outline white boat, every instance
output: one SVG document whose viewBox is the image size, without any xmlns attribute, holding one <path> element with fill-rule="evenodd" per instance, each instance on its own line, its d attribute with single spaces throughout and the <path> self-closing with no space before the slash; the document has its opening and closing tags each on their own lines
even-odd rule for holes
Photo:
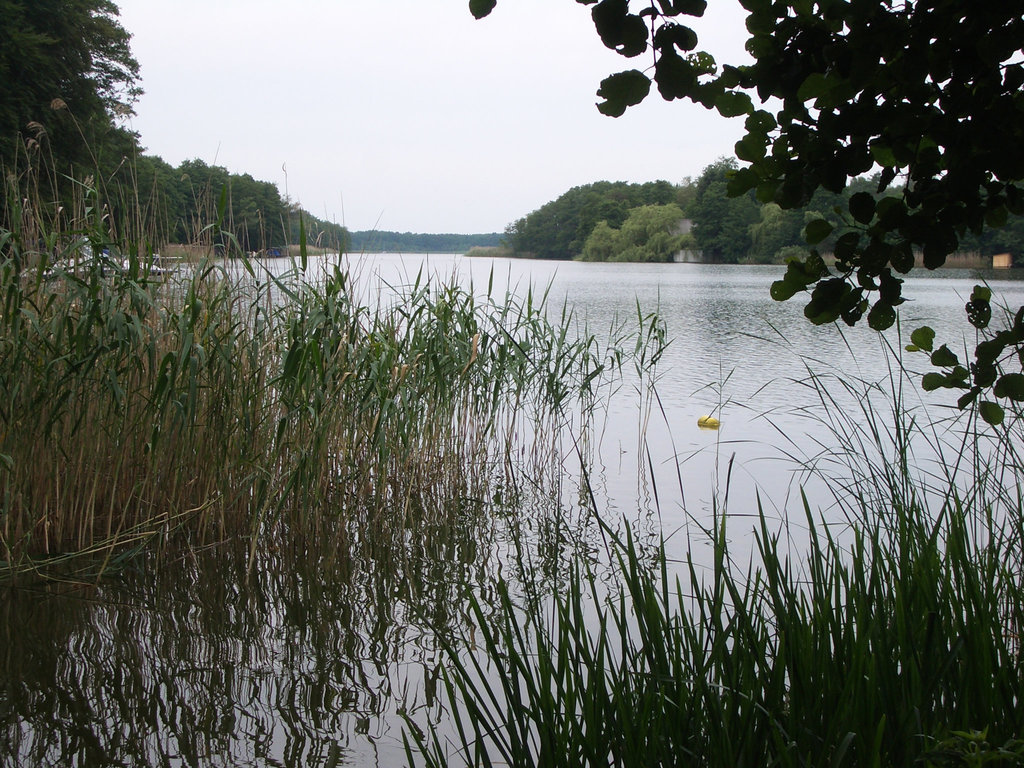
<svg viewBox="0 0 1024 768">
<path fill-rule="evenodd" d="M 84 276 L 94 266 L 98 266 L 101 272 L 128 274 L 131 269 L 131 260 L 125 255 L 113 256 L 107 251 L 102 252 L 98 260 L 94 259 L 91 248 L 85 246 L 72 257 L 60 259 L 50 263 L 43 272 L 44 279 L 51 280 L 71 275 L 76 276 Z M 176 259 L 165 258 L 156 253 L 151 256 L 138 259 L 138 275 L 148 279 L 168 276 L 179 270 L 182 263 Z"/>
</svg>

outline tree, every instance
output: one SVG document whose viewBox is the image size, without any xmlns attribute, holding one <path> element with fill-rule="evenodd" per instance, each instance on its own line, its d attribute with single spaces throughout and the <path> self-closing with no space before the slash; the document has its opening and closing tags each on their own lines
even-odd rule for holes
<svg viewBox="0 0 1024 768">
<path fill-rule="evenodd" d="M 621 237 L 626 243 L 639 249 L 643 259 L 630 259 L 654 262 L 670 261 L 675 253 L 681 248 L 683 235 L 677 231 L 684 218 L 682 210 L 673 203 L 665 205 L 646 205 L 632 209 L 621 229 Z"/>
<path fill-rule="evenodd" d="M 543 259 L 570 259 L 581 255 L 588 237 L 599 222 L 604 221 L 613 228 L 618 228 L 624 223 L 631 209 L 643 205 L 659 205 L 673 202 L 676 195 L 676 188 L 666 180 L 640 184 L 602 181 L 572 188 L 558 198 L 515 222 L 506 231 L 507 240 L 516 253 Z"/>
<path fill-rule="evenodd" d="M 607 221 L 602 220 L 594 228 L 586 241 L 580 258 L 585 261 L 610 261 L 620 249 L 619 230 L 611 227 Z"/>
<path fill-rule="evenodd" d="M 747 259 L 751 250 L 751 228 L 761 218 L 756 201 L 749 194 L 733 198 L 728 196 L 727 187 L 729 176 L 736 168 L 736 163 L 728 159 L 723 159 L 707 167 L 698 179 L 695 196 L 688 210 L 694 224 L 694 234 L 699 248 L 703 250 L 706 260 L 722 263 L 737 263 Z"/>
<path fill-rule="evenodd" d="M 134 136 L 118 126 L 119 119 L 129 114 L 140 92 L 138 85 L 139 67 L 130 50 L 130 36 L 118 22 L 118 8 L 109 0 L 0 0 L 0 122 L 0 164 L 13 167 L 26 144 L 44 149 L 44 157 L 52 157 L 56 168 L 66 174 L 74 164 L 84 164 L 93 171 L 107 149 L 111 170 L 125 151 L 137 148 Z"/>
<path fill-rule="evenodd" d="M 582 252 L 582 260 L 602 261 L 665 262 L 671 260 L 674 254 L 682 248 L 684 236 L 677 231 L 684 215 L 681 209 L 674 203 L 663 205 L 644 205 L 633 208 L 619 230 L 603 220 L 596 225 L 587 239 Z"/>
<path fill-rule="evenodd" d="M 785 211 L 776 203 L 768 203 L 762 207 L 760 220 L 750 227 L 751 250 L 747 261 L 755 263 L 773 263 L 776 259 L 776 255 L 791 245 L 794 240 L 799 240 L 802 227 L 802 218 L 797 218 L 792 211 Z"/>
<path fill-rule="evenodd" d="M 1009 214 L 1024 214 L 1024 61 L 1024 15 L 1019 2 L 971 2 L 967 0 L 743 0 L 752 63 L 720 66 L 709 53 L 698 51 L 698 36 L 680 19 L 703 16 L 707 0 L 652 0 L 630 6 L 628 0 L 577 0 L 592 7 L 592 19 L 603 44 L 630 59 L 649 52 L 651 65 L 616 73 L 601 81 L 598 110 L 614 117 L 647 98 L 653 84 L 664 99 L 690 99 L 727 117 L 745 117 L 746 135 L 735 146 L 736 157 L 748 164 L 731 175 L 729 191 L 736 196 L 754 189 L 759 200 L 788 209 L 805 206 L 819 188 L 838 194 L 857 178 L 875 169 L 880 171 L 877 190 L 883 198 L 862 191 L 850 196 L 844 212 L 849 229 L 834 241 L 835 267 L 827 266 L 816 248 L 835 228 L 823 218 L 810 221 L 804 231 L 810 250 L 805 258 L 791 261 L 785 278 L 772 285 L 772 295 L 780 301 L 810 291 L 804 314 L 814 323 L 867 321 L 875 329 L 890 327 L 903 300 L 901 277 L 912 269 L 918 251 L 928 269 L 939 267 L 969 233 L 976 235 L 1005 223 Z M 918 333 L 915 347 L 929 352 L 940 371 L 924 377 L 924 388 L 947 387 L 964 390 L 960 407 L 976 401 L 982 393 L 1024 402 L 1024 372 L 1003 372 L 1003 364 L 1024 369 L 1024 306 L 1008 325 L 977 346 L 970 367 L 944 346 L 932 352 L 929 332 Z M 981 288 L 966 306 L 969 321 L 985 331 L 991 318 L 990 294 Z M 493 10 L 497 0 L 470 0 L 470 10 L 479 18 Z M 1002 420 L 1002 407 L 988 400 L 980 411 L 990 423 Z"/>
</svg>

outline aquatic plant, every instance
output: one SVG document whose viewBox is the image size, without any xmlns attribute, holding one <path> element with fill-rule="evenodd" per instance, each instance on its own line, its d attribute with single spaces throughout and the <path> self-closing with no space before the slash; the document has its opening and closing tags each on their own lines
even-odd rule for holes
<svg viewBox="0 0 1024 768">
<path fill-rule="evenodd" d="M 1024 496 L 1019 416 L 996 431 L 958 413 L 955 423 L 928 419 L 903 405 L 898 385 L 888 392 L 875 387 L 859 392 L 863 414 L 839 410 L 828 459 L 805 464 L 833 484 L 842 515 L 818 513 L 804 497 L 802 517 L 780 524 L 754 499 L 732 499 L 701 522 L 707 541 L 691 540 L 691 553 L 710 542 L 714 555 L 709 565 L 690 557 L 678 571 L 663 555 L 652 565 L 631 536 L 607 533 L 617 579 L 600 578 L 587 560 L 575 561 L 561 590 L 535 600 L 500 582 L 496 612 L 473 594 L 466 596 L 476 615 L 475 643 L 450 643 L 444 685 L 453 724 L 442 728 L 410 722 L 405 741 L 409 765 L 543 766 L 618 765 L 785 766 L 1022 764 L 1024 652 L 1019 633 L 1024 619 Z M 735 557 L 730 539 L 752 511 L 753 555 Z M 811 378 L 827 403 L 830 383 Z M 912 446 L 927 445 L 917 457 Z"/>
<path fill-rule="evenodd" d="M 82 199 L 56 209 L 26 195 L 11 179 L 0 237 L 0 477 L 0 556 L 7 574 L 61 564 L 81 553 L 103 553 L 100 563 L 179 533 L 196 542 L 243 536 L 254 547 L 288 529 L 322 533 L 357 515 L 373 525 L 404 525 L 408 518 L 441 515 L 458 498 L 484 498 L 487 481 L 508 471 L 512 445 L 524 436 L 541 439 L 555 430 L 523 427 L 556 420 L 566 402 L 590 403 L 628 361 L 655 360 L 664 337 L 623 327 L 621 335 L 601 343 L 565 306 L 559 314 L 548 307 L 545 292 L 498 291 L 418 276 L 387 301 L 359 302 L 353 276 L 342 257 L 312 266 L 303 240 L 297 258 L 283 271 L 246 259 L 232 240 L 219 232 L 217 216 L 205 229 L 206 255 L 167 276 L 153 274 L 153 237 L 110 213 L 102 189 L 82 185 Z"/>
</svg>

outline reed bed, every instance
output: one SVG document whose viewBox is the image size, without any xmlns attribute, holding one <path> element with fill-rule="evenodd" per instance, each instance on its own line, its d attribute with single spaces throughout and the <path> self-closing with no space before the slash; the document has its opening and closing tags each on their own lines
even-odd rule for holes
<svg viewBox="0 0 1024 768">
<path fill-rule="evenodd" d="M 544 293 L 485 292 L 419 276 L 391 302 L 370 306 L 356 300 L 352 274 L 338 261 L 319 272 L 310 267 L 304 242 L 285 274 L 276 274 L 245 258 L 214 222 L 205 228 L 206 253 L 167 276 L 156 276 L 152 239 L 130 220 L 115 225 L 100 190 L 82 185 L 82 199 L 59 207 L 31 198 L 11 181 L 0 237 L 0 560 L 7 576 L 82 560 L 78 555 L 100 556 L 101 568 L 143 547 L 176 538 L 199 543 L 243 536 L 254 548 L 289 531 L 313 536 L 348 527 L 352 520 L 399 529 L 413 518 L 444 514 L 456 499 L 485 497 L 487 483 L 510 472 L 526 420 L 533 438 L 557 431 L 535 425 L 556 421 L 568 401 L 589 408 L 628 360 L 656 358 L 664 338 L 624 327 L 608 343 L 601 343 L 566 310 L 549 310 Z"/>
<path fill-rule="evenodd" d="M 902 405 L 900 387 L 860 392 L 864 414 L 834 417 L 830 456 L 805 465 L 832 481 L 843 514 L 824 517 L 804 499 L 802 516 L 781 524 L 754 499 L 728 501 L 744 517 L 754 507 L 753 554 L 734 558 L 729 546 L 738 521 L 724 506 L 700 523 L 707 541 L 690 541 L 694 553 L 712 545 L 713 562 L 669 563 L 663 552 L 653 565 L 628 532 L 620 538 L 606 528 L 617 579 L 607 580 L 586 559 L 567 563 L 562 588 L 539 600 L 502 581 L 496 607 L 468 594 L 475 616 L 474 646 L 460 640 L 449 645 L 445 692 L 453 724 L 442 729 L 410 721 L 406 736 L 409 765 L 444 766 L 941 766 L 1024 765 L 1024 503 L 1021 415 L 994 431 L 972 415 L 931 420 Z M 811 379 L 828 405 L 836 383 Z M 916 460 L 913 445 L 926 446 Z"/>
</svg>

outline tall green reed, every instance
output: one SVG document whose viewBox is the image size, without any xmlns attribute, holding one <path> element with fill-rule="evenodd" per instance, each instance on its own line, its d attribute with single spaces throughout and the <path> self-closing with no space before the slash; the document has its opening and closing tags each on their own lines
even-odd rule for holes
<svg viewBox="0 0 1024 768">
<path fill-rule="evenodd" d="M 714 552 L 710 565 L 689 558 L 681 572 L 671 572 L 664 552 L 654 568 L 628 533 L 619 539 L 607 530 L 618 578 L 609 583 L 584 559 L 571 564 L 562 590 L 537 601 L 500 583 L 496 607 L 469 595 L 477 623 L 476 646 L 450 645 L 445 687 L 453 725 L 445 729 L 410 726 L 406 737 L 410 765 L 623 765 L 785 766 L 1022 764 L 1024 652 L 1020 636 L 1024 612 L 1024 507 L 1020 485 L 1020 420 L 986 436 L 996 444 L 975 456 L 972 418 L 959 425 L 969 439 L 947 445 L 948 424 L 935 424 L 889 400 L 889 410 L 861 392 L 867 419 L 837 419 L 833 445 L 846 446 L 825 471 L 843 500 L 843 518 L 824 518 L 804 499 L 805 540 L 796 543 L 757 503 L 751 559 L 734 559 L 724 511 L 703 527 Z M 931 446 L 918 466 L 911 448 L 922 440 Z"/>
<path fill-rule="evenodd" d="M 168 278 L 153 275 L 155 233 L 131 229 L 142 217 L 114 223 L 100 189 L 82 185 L 82 199 L 56 210 L 21 192 L 8 196 L 7 218 L 0 229 L 0 412 L 4 421 L 0 439 L 0 557 L 9 573 L 36 569 L 83 553 L 112 552 L 181 534 L 185 540 L 210 541 L 247 536 L 254 547 L 287 531 L 314 534 L 354 518 L 399 528 L 414 519 L 443 514 L 455 498 L 484 498 L 489 478 L 508 473 L 528 414 L 535 452 L 554 431 L 544 427 L 569 399 L 590 402 L 632 356 L 598 340 L 566 310 L 550 314 L 544 294 L 484 291 L 419 276 L 391 302 L 360 303 L 351 272 L 338 263 L 316 273 L 305 252 L 283 272 L 247 260 L 227 238 L 228 251 L 213 250 Z"/>
</svg>

